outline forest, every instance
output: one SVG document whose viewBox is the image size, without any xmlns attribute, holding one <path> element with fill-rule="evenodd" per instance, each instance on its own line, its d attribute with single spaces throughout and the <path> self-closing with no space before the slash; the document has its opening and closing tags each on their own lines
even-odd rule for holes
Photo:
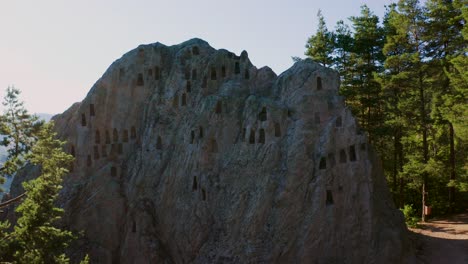
<svg viewBox="0 0 468 264">
<path fill-rule="evenodd" d="M 340 93 L 344 96 L 347 105 L 358 119 L 362 129 L 368 133 L 369 140 L 381 157 L 386 177 L 397 207 L 405 208 L 406 216 L 415 217 L 420 216 L 424 222 L 429 212 L 422 209 L 430 207 L 433 215 L 441 215 L 465 210 L 468 203 L 467 149 L 468 131 L 468 107 L 467 103 L 468 81 L 468 65 L 467 50 L 468 31 L 466 24 L 468 17 L 468 2 L 464 0 L 428 0 L 423 4 L 416 0 L 402 0 L 387 7 L 383 18 L 379 18 L 366 5 L 362 6 L 360 15 L 338 21 L 332 30 L 328 29 L 323 15 L 319 10 L 317 31 L 307 41 L 305 55 L 324 66 L 333 68 L 339 72 L 341 78 Z"/>
</svg>

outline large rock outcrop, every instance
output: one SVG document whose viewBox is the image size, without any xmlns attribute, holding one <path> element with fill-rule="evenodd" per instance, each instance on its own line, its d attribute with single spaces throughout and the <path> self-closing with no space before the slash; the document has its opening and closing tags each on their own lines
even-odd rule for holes
<svg viewBox="0 0 468 264">
<path fill-rule="evenodd" d="M 377 157 L 338 93 L 339 77 L 337 73 L 309 60 L 298 62 L 278 77 L 269 67 L 258 69 L 252 65 L 245 50 L 239 57 L 226 50 L 215 50 L 201 39 L 193 39 L 179 45 L 168 46 L 158 43 L 140 46 L 114 62 L 92 88 L 84 100 L 54 118 L 61 138 L 68 140 L 67 149 L 76 158 L 71 172 L 66 178 L 60 200 L 66 211 L 63 223 L 75 230 L 85 230 L 77 252 L 89 251 L 94 263 L 400 263 L 406 261 L 411 254 L 406 243 L 406 229 L 401 214 L 394 207 Z"/>
</svg>

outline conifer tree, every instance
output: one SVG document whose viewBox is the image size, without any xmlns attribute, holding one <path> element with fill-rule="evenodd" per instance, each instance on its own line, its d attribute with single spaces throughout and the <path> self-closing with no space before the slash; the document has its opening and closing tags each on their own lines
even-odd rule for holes
<svg viewBox="0 0 468 264">
<path fill-rule="evenodd" d="M 434 120 L 435 128 L 441 130 L 437 138 L 443 142 L 436 142 L 439 146 L 438 156 L 437 159 L 445 171 L 449 171 L 449 177 L 452 182 L 456 179 L 456 145 L 455 138 L 459 131 L 455 131 L 453 123 L 450 118 L 453 106 L 452 104 L 454 97 L 459 97 L 460 94 L 449 79 L 449 75 L 456 70 L 450 59 L 464 53 L 464 49 L 465 43 L 461 34 L 464 22 L 461 13 L 461 9 L 456 7 L 458 1 L 444 0 L 428 0 L 425 5 L 426 29 L 424 33 L 426 55 L 429 59 L 431 82 L 433 92 L 433 101 L 431 115 Z M 449 187 L 449 199 L 450 210 L 453 211 L 454 195 L 455 191 L 455 187 Z"/>
<path fill-rule="evenodd" d="M 405 77 L 405 93 L 404 100 L 400 100 L 400 108 L 404 117 L 405 125 L 409 131 L 407 135 L 403 140 L 406 147 L 406 156 L 409 160 L 403 167 L 403 173 L 407 178 L 412 178 L 413 186 L 420 186 L 422 198 L 422 208 L 424 209 L 427 203 L 428 183 L 429 146 L 428 137 L 430 123 L 429 114 L 429 108 L 431 101 L 431 93 L 427 78 L 427 65 L 424 61 L 424 44 L 423 36 L 425 28 L 425 20 L 422 7 L 420 5 L 418 0 L 400 0 L 398 3 L 398 12 L 395 16 L 392 22 L 400 42 L 406 43 L 402 47 L 401 54 L 402 62 L 405 67 L 399 74 Z M 422 220 L 425 221 L 426 217 L 422 209 Z"/>
<path fill-rule="evenodd" d="M 7 160 L 0 171 L 3 176 L 9 176 L 15 173 L 20 167 L 24 165 L 24 155 L 28 153 L 34 143 L 37 139 L 36 133 L 37 134 L 43 122 L 39 120 L 37 116 L 29 114 L 24 106 L 24 102 L 19 99 L 21 93 L 20 90 L 12 86 L 7 88 L 3 103 L 5 108 L 4 113 L 0 118 L 0 133 L 4 136 L 0 144 L 8 148 L 8 153 Z"/>
<path fill-rule="evenodd" d="M 385 121 L 383 125 L 390 133 L 389 137 L 393 143 L 387 147 L 392 150 L 392 155 L 385 155 L 386 152 L 382 153 L 385 165 L 391 170 L 392 188 L 394 195 L 398 192 L 398 199 L 394 199 L 402 209 L 404 201 L 403 197 L 404 191 L 404 179 L 401 174 L 404 163 L 404 154 L 402 140 L 403 136 L 406 135 L 406 128 L 402 111 L 401 103 L 408 95 L 406 88 L 410 86 L 410 77 L 407 73 L 410 68 L 407 51 L 411 49 L 405 35 L 398 32 L 396 26 L 400 23 L 403 17 L 398 14 L 396 4 L 388 6 L 384 21 L 385 43 L 383 49 L 383 53 L 386 57 L 384 63 L 385 71 L 379 75 L 379 80 L 382 86 L 385 116 Z"/>
<path fill-rule="evenodd" d="M 325 20 L 320 10 L 319 9 L 317 16 L 319 20 L 318 28 L 315 35 L 311 36 L 308 40 L 306 46 L 306 50 L 305 55 L 311 58 L 315 61 L 327 67 L 331 65 L 333 61 L 331 56 L 333 48 L 333 43 L 332 34 L 328 30 L 326 26 Z"/>
<path fill-rule="evenodd" d="M 447 72 L 449 76 L 453 90 L 451 95 L 444 97 L 445 108 L 444 115 L 453 125 L 458 134 L 464 141 L 468 141 L 468 123 L 466 119 L 468 115 L 468 106 L 467 102 L 468 94 L 468 45 L 467 47 L 468 39 L 468 5 L 467 0 L 457 0 L 453 2 L 454 8 L 460 11 L 460 17 L 464 24 L 462 30 L 463 42 L 461 48 L 457 54 L 449 58 L 452 65 L 452 71 Z"/>
<path fill-rule="evenodd" d="M 41 167 L 41 175 L 37 178 L 23 184 L 26 195 L 25 199 L 18 207 L 16 211 L 20 216 L 12 232 L 8 234 L 2 233 L 0 228 L 0 237 L 3 236 L 4 240 L 8 241 L 6 248 L 0 254 L 0 260 L 9 261 L 13 261 L 21 263 L 68 263 L 68 259 L 64 254 L 65 249 L 74 237 L 70 231 L 60 229 L 56 225 L 63 213 L 63 209 L 56 207 L 55 203 L 61 188 L 62 178 L 68 171 L 67 168 L 72 159 L 71 155 L 65 153 L 62 149 L 64 143 L 54 138 L 56 134 L 53 131 L 53 123 L 51 122 L 43 126 L 38 135 L 39 139 L 32 149 L 32 153 L 29 158 L 32 163 Z"/>
<path fill-rule="evenodd" d="M 371 140 L 379 133 L 377 124 L 381 123 L 382 116 L 381 101 L 381 89 L 380 84 L 375 78 L 375 74 L 382 71 L 382 62 L 384 58 L 382 52 L 384 41 L 383 31 L 379 24 L 379 18 L 365 5 L 361 7 L 361 12 L 360 16 L 350 18 L 354 32 L 354 40 L 353 51 L 355 59 L 354 69 L 353 84 L 349 89 L 353 89 L 347 93 L 352 94 L 355 100 L 348 100 L 349 105 L 352 107 L 361 124 L 368 131 Z"/>
<path fill-rule="evenodd" d="M 406 204 L 412 204 L 418 207 L 424 221 L 426 217 L 424 211 L 425 205 L 433 205 L 442 215 L 449 208 L 462 208 L 468 201 L 468 196 L 459 194 L 454 200 L 455 186 L 461 192 L 468 192 L 468 176 L 466 172 L 468 165 L 468 123 L 465 119 L 468 115 L 467 93 L 468 89 L 468 63 L 467 56 L 468 30 L 466 25 L 468 18 L 468 0 L 426 0 L 423 7 L 418 0 L 399 0 L 397 4 L 388 5 L 382 27 L 378 24 L 379 19 L 365 6 L 361 6 L 361 15 L 350 18 L 352 30 L 342 21 L 338 21 L 334 32 L 325 31 L 332 36 L 333 49 L 322 49 L 319 58 L 332 58 L 333 62 L 331 66 L 340 73 L 341 81 L 340 92 L 364 129 L 369 133 L 369 138 L 383 159 L 384 171 L 391 183 L 395 201 L 402 207 Z M 317 39 L 318 34 L 311 37 L 307 47 Z M 324 32 L 324 21 L 316 32 Z M 314 54 L 319 54 L 316 49 Z"/>
<path fill-rule="evenodd" d="M 339 20 L 336 25 L 333 34 L 333 43 L 334 47 L 333 50 L 333 68 L 337 70 L 340 74 L 341 80 L 341 85 L 340 92 L 350 100 L 352 100 L 352 92 L 348 93 L 346 92 L 350 91 L 353 83 L 353 77 L 356 73 L 353 68 L 355 61 L 355 57 L 352 52 L 353 50 L 354 39 L 350 28 L 343 20 Z"/>
<path fill-rule="evenodd" d="M 468 123 L 466 119 L 468 115 L 468 104 L 466 103 L 468 98 L 468 55 L 467 57 L 468 49 L 466 43 L 468 43 L 468 26 L 465 24 L 468 23 L 468 4 L 466 0 L 458 0 L 453 2 L 454 8 L 460 12 L 460 19 L 463 20 L 464 25 L 462 29 L 463 43 L 460 51 L 449 59 L 452 66 L 451 71 L 446 71 L 449 77 L 451 85 L 451 92 L 443 96 L 444 103 L 443 108 L 444 117 L 451 123 L 459 138 L 460 149 L 465 150 L 468 148 Z M 459 172 L 456 179 L 451 179 L 451 187 L 457 187 L 461 191 L 468 192 L 468 175 L 466 169 L 468 166 L 468 154 L 464 151 L 458 151 L 458 153 L 465 155 L 459 155 L 458 159 L 461 170 L 457 169 Z"/>
</svg>

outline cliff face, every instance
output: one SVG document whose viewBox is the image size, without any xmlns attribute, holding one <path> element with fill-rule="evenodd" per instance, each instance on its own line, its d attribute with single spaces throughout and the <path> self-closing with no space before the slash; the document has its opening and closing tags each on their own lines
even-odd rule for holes
<svg viewBox="0 0 468 264">
<path fill-rule="evenodd" d="M 245 51 L 239 56 L 225 50 L 215 50 L 202 40 L 194 39 L 171 47 L 159 43 L 140 46 L 113 63 L 92 88 L 85 99 L 54 119 L 61 138 L 68 140 L 67 149 L 76 159 L 71 172 L 66 178 L 60 200 L 66 211 L 64 223 L 75 230 L 84 230 L 85 237 L 77 251 L 89 251 L 95 263 L 399 263 L 407 259 L 404 219 L 393 206 L 378 159 L 338 93 L 339 79 L 337 73 L 308 60 L 297 63 L 279 76 L 266 67 L 259 69 L 252 65 Z"/>
</svg>

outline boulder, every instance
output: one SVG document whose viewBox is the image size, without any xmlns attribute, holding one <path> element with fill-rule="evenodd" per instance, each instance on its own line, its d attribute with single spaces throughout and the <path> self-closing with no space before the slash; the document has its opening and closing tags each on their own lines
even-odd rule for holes
<svg viewBox="0 0 468 264">
<path fill-rule="evenodd" d="M 159 43 L 140 46 L 116 60 L 93 86 L 84 100 L 54 118 L 59 136 L 68 142 L 64 148 L 76 158 L 69 174 L 65 179 L 59 202 L 65 208 L 64 225 L 76 231 L 83 230 L 84 236 L 72 250 L 72 255 L 79 257 L 88 251 L 94 263 L 400 263 L 409 261 L 412 255 L 402 214 L 395 208 L 387 186 L 379 159 L 338 92 L 339 77 L 336 71 L 321 66 L 309 59 L 298 62 L 278 77 L 269 67 L 258 69 L 250 62 L 246 50 L 239 56 L 226 50 L 217 50 L 201 39 L 193 39 L 173 47 Z"/>
</svg>

